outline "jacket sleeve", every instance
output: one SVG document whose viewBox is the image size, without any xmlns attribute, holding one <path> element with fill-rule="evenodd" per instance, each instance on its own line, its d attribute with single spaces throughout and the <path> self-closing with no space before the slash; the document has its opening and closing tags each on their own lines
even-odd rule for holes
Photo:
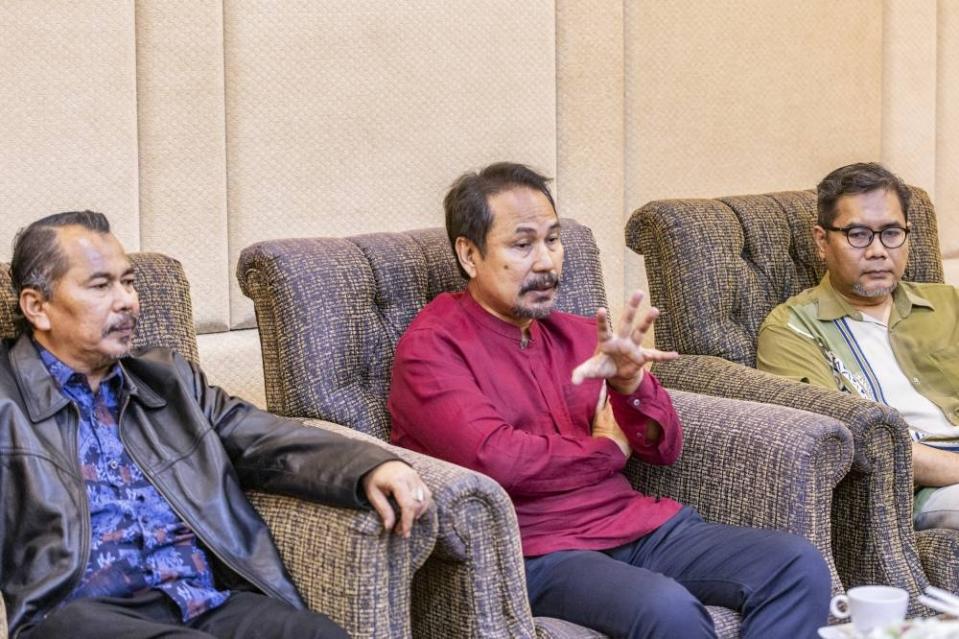
<svg viewBox="0 0 959 639">
<path fill-rule="evenodd" d="M 824 388 L 835 390 L 839 388 L 834 375 L 822 352 L 813 340 L 798 333 L 787 326 L 764 324 L 760 330 L 757 343 L 757 369 Z"/>
<path fill-rule="evenodd" d="M 244 488 L 282 494 L 347 507 L 369 507 L 360 483 L 364 475 L 384 462 L 397 458 L 386 450 L 369 443 L 350 439 L 323 429 L 305 426 L 293 420 L 280 417 L 259 409 L 244 400 L 229 395 L 218 387 L 209 385 L 202 370 L 174 353 L 178 374 L 190 387 L 197 403 L 223 444 Z"/>
<path fill-rule="evenodd" d="M 680 421 L 668 393 L 648 370 L 638 388 L 630 395 L 623 395 L 609 388 L 609 400 L 617 423 L 628 439 L 634 455 L 644 462 L 657 465 L 670 465 L 677 460 L 682 450 L 683 439 Z M 646 437 L 646 427 L 649 420 L 658 423 L 662 430 L 662 435 L 657 442 L 650 442 Z"/>
<path fill-rule="evenodd" d="M 563 492 L 583 486 L 593 485 L 624 468 L 626 458 L 612 440 L 587 435 L 576 437 L 557 434 L 543 435 L 526 432 L 516 424 L 508 423 L 480 388 L 471 371 L 457 350 L 432 331 L 412 331 L 403 336 L 397 350 L 388 405 L 393 421 L 394 442 L 489 475 L 513 496 L 530 496 Z"/>
</svg>

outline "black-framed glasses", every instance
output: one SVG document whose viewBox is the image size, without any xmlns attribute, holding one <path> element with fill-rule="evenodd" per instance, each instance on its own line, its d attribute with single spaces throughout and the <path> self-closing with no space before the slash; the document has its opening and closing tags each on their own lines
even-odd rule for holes
<svg viewBox="0 0 959 639">
<path fill-rule="evenodd" d="M 877 231 L 863 225 L 852 225 L 844 228 L 830 227 L 822 227 L 828 231 L 842 232 L 850 246 L 862 249 L 871 245 L 876 235 L 878 235 L 883 246 L 890 249 L 901 247 L 906 241 L 909 229 L 897 226 L 889 226 Z"/>
</svg>

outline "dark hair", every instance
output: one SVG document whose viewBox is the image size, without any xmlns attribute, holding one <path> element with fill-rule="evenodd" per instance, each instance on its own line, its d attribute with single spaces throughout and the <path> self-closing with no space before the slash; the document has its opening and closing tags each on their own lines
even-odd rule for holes
<svg viewBox="0 0 959 639">
<path fill-rule="evenodd" d="M 39 291 L 48 299 L 52 297 L 54 283 L 68 270 L 68 263 L 60 248 L 56 228 L 75 225 L 103 234 L 110 233 L 110 223 L 102 213 L 88 211 L 56 213 L 35 221 L 17 232 L 13 244 L 13 254 L 10 266 L 11 283 L 16 301 L 14 313 L 14 318 L 19 332 L 31 331 L 32 327 L 23 315 L 19 306 L 19 298 L 22 291 L 29 288 Z"/>
<path fill-rule="evenodd" d="M 841 196 L 867 193 L 880 189 L 886 191 L 893 190 L 899 199 L 905 221 L 908 221 L 908 213 L 911 197 L 911 193 L 908 187 L 900 178 L 878 163 L 855 163 L 837 169 L 828 174 L 817 186 L 818 225 L 825 228 L 833 225 L 836 215 L 836 203 Z"/>
<path fill-rule="evenodd" d="M 492 224 L 492 215 L 488 201 L 489 197 L 515 187 L 526 187 L 543 193 L 555 211 L 555 203 L 548 186 L 550 180 L 525 165 L 506 162 L 500 162 L 489 165 L 478 172 L 468 172 L 460 176 L 452 185 L 444 200 L 446 231 L 455 256 L 455 246 L 457 237 L 464 237 L 476 245 L 481 255 L 485 255 L 486 239 Z M 457 259 L 457 265 L 462 275 L 467 278 L 467 274 Z"/>
</svg>

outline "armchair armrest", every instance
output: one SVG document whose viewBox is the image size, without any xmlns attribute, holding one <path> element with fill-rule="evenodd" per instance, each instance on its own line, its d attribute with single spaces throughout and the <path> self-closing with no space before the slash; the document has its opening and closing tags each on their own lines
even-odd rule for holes
<svg viewBox="0 0 959 639">
<path fill-rule="evenodd" d="M 718 357 L 703 355 L 683 355 L 676 360 L 655 365 L 653 370 L 666 387 L 723 397 L 780 405 L 829 416 L 841 421 L 852 433 L 855 443 L 854 468 L 862 472 L 871 472 L 877 456 L 885 458 L 893 454 L 898 474 L 908 473 L 904 483 L 911 487 L 911 442 L 906 424 L 895 410 L 877 403 L 843 393 L 802 383 L 738 364 Z"/>
<path fill-rule="evenodd" d="M 919 552 L 925 572 L 931 584 L 954 593 L 959 593 L 959 534 L 952 530 L 942 529 L 932 529 L 918 532 L 916 536 Z"/>
<path fill-rule="evenodd" d="M 674 391 L 670 395 L 684 428 L 684 448 L 681 458 L 671 466 L 655 466 L 631 461 L 627 468 L 629 478 L 647 494 L 668 495 L 697 509 L 703 517 L 709 520 L 733 525 L 784 530 L 806 537 L 819 548 L 830 567 L 835 592 L 843 590 L 832 557 L 831 511 L 833 490 L 850 468 L 853 455 L 852 435 L 839 421 L 824 416 L 783 407 Z"/>
<path fill-rule="evenodd" d="M 285 565 L 308 606 L 327 615 L 347 630 L 351 637 L 411 637 L 410 612 L 411 603 L 410 590 L 414 572 L 426 559 L 434 545 L 436 529 L 435 513 L 429 512 L 415 524 L 408 539 L 384 533 L 381 521 L 375 512 L 330 506 L 286 496 L 252 491 L 247 496 L 270 528 Z"/>
<path fill-rule="evenodd" d="M 535 637 L 535 631 L 525 583 L 525 572 L 517 522 L 511 501 L 501 486 L 489 477 L 462 467 L 385 443 L 373 437 L 330 422 L 308 419 L 305 424 L 327 428 L 350 438 L 361 439 L 386 448 L 415 468 L 430 488 L 435 503 L 438 528 L 436 545 L 431 557 L 416 574 L 413 581 L 414 635 L 438 637 L 466 636 L 471 637 L 484 636 Z"/>
<path fill-rule="evenodd" d="M 870 401 L 787 379 L 712 356 L 684 355 L 675 360 L 654 365 L 653 370 L 666 387 L 729 398 L 750 400 L 805 410 L 837 419 L 852 433 L 855 448 L 852 469 L 838 485 L 833 498 L 833 533 L 836 565 L 846 587 L 877 582 L 898 586 L 909 590 L 912 602 L 928 584 L 918 555 L 912 520 L 913 497 L 911 443 L 906 424 L 895 410 Z M 910 614 L 920 614 L 925 610 L 913 602 Z"/>
</svg>

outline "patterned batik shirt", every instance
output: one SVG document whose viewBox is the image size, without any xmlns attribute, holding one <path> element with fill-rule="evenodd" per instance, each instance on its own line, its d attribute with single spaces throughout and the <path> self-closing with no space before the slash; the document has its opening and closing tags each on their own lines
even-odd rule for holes
<svg viewBox="0 0 959 639">
<path fill-rule="evenodd" d="M 209 563 L 194 534 L 147 479 L 123 447 L 117 426 L 123 375 L 120 367 L 116 364 L 103 379 L 96 393 L 92 391 L 85 376 L 74 371 L 41 346 L 35 343 L 41 359 L 65 396 L 72 400 L 79 411 L 78 438 L 78 456 L 88 498 L 92 531 L 90 557 L 81 581 L 64 603 L 81 598 L 100 597 L 127 597 L 146 589 L 157 589 L 167 594 L 177 605 L 185 622 L 224 603 L 231 593 L 215 589 Z"/>
</svg>

